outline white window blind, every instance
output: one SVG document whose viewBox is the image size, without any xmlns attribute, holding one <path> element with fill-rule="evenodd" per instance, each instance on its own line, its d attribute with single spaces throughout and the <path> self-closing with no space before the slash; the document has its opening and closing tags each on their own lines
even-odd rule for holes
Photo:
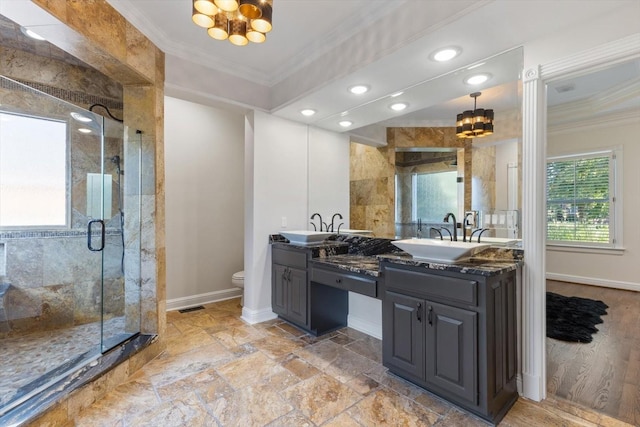
<svg viewBox="0 0 640 427">
<path fill-rule="evenodd" d="M 616 155 L 612 150 L 604 152 L 590 153 L 548 159 L 547 167 L 547 240 L 553 242 L 571 242 L 580 244 L 613 245 L 615 241 L 615 217 L 614 213 L 615 201 L 615 167 Z"/>
</svg>

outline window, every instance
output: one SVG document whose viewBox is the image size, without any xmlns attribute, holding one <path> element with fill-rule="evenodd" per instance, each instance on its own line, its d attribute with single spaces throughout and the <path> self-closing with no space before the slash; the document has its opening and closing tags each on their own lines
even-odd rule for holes
<svg viewBox="0 0 640 427">
<path fill-rule="evenodd" d="M 617 150 L 599 151 L 551 158 L 547 162 L 547 240 L 551 243 L 555 243 L 588 246 L 616 246 L 616 225 L 622 222 L 615 219 L 619 208 L 616 198 L 617 171 L 616 162 L 621 153 Z"/>
<path fill-rule="evenodd" d="M 0 112 L 0 227 L 58 227 L 67 225 L 66 178 L 66 152 L 67 126 L 65 122 L 8 113 Z"/>
<path fill-rule="evenodd" d="M 416 220 L 419 218 L 426 222 L 442 222 L 444 215 L 449 212 L 457 212 L 458 208 L 458 200 L 457 171 L 449 171 L 445 172 L 413 174 L 412 179 L 413 202 L 412 207 L 412 219 Z"/>
</svg>

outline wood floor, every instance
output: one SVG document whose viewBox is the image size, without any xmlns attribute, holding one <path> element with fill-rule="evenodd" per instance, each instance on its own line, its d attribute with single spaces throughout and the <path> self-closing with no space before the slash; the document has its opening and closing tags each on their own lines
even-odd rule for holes
<svg viewBox="0 0 640 427">
<path fill-rule="evenodd" d="M 602 317 L 604 322 L 596 327 L 600 330 L 594 335 L 591 343 L 569 343 L 553 339 L 547 338 L 547 389 L 549 397 L 565 399 L 593 409 L 633 425 L 640 425 L 640 292 L 619 290 L 547 280 L 547 290 L 563 295 L 584 297 L 603 301 L 609 306 L 608 314 Z"/>
</svg>

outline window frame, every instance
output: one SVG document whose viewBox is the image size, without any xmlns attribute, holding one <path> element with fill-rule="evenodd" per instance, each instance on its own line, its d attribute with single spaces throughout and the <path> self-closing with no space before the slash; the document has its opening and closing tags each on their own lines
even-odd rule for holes
<svg viewBox="0 0 640 427">
<path fill-rule="evenodd" d="M 0 110 L 0 113 L 22 117 L 59 123 L 64 124 L 65 128 L 64 154 L 65 162 L 65 170 L 64 175 L 65 183 L 64 187 L 65 195 L 65 199 L 64 204 L 65 208 L 64 219 L 65 223 L 57 225 L 47 225 L 43 224 L 37 225 L 0 225 L 0 231 L 46 231 L 50 230 L 57 231 L 71 229 L 71 217 L 72 213 L 71 198 L 71 167 L 70 156 L 71 128 L 69 120 L 57 119 L 49 117 L 21 113 L 12 111 Z"/>
<path fill-rule="evenodd" d="M 545 203 L 548 207 L 546 192 L 548 187 L 546 167 L 550 162 L 578 160 L 608 156 L 610 157 L 609 168 L 609 242 L 605 243 L 568 240 L 549 240 L 546 236 L 548 228 L 549 215 L 545 224 L 545 238 L 547 246 L 551 249 L 560 251 L 573 250 L 588 252 L 600 252 L 619 251 L 623 250 L 623 219 L 622 180 L 623 148 L 619 146 L 581 151 L 575 151 L 547 157 L 545 164 Z"/>
</svg>

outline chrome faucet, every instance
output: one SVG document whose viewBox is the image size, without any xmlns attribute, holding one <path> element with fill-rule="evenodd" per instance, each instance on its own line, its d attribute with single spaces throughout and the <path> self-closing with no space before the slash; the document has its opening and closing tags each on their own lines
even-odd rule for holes
<svg viewBox="0 0 640 427">
<path fill-rule="evenodd" d="M 322 227 L 323 223 L 321 215 L 318 213 L 314 213 L 311 217 L 310 219 L 313 220 L 317 215 L 319 219 L 320 229 L 318 230 L 313 222 L 310 223 L 314 226 L 314 230 L 317 231 L 323 231 Z"/>
<path fill-rule="evenodd" d="M 327 231 L 334 232 L 334 221 L 336 216 L 340 218 L 338 219 L 343 219 L 342 215 L 339 213 L 335 213 L 332 217 L 330 228 L 330 231 L 328 228 Z"/>
<path fill-rule="evenodd" d="M 453 241 L 457 241 L 457 224 L 455 215 L 452 213 L 447 213 L 444 218 L 443 221 L 448 223 L 449 222 L 449 218 L 452 218 L 453 220 L 453 232 L 452 237 L 453 235 Z"/>
</svg>

